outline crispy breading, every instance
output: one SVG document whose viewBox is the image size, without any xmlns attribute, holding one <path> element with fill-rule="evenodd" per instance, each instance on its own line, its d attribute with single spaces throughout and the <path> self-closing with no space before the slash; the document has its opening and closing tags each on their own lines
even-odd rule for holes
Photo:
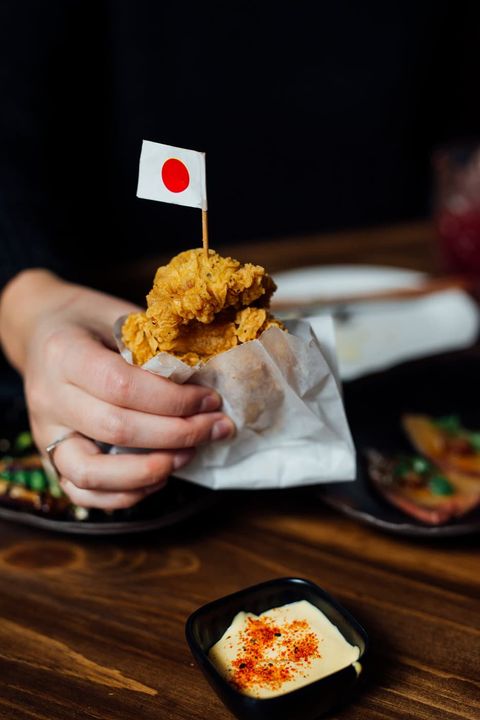
<svg viewBox="0 0 480 720">
<path fill-rule="evenodd" d="M 140 312 L 129 315 L 124 322 L 122 329 L 122 337 L 125 344 L 132 352 L 135 364 L 142 365 L 155 355 L 155 351 L 152 351 L 147 339 L 145 325 L 146 318 L 144 312 Z"/>
<path fill-rule="evenodd" d="M 270 298 L 276 287 L 272 279 L 261 266 L 247 263 L 243 265 L 237 260 L 222 257 L 210 249 L 207 256 L 201 248 L 180 253 L 166 265 L 157 269 L 152 289 L 147 296 L 147 310 L 143 313 L 136 313 L 129 316 L 123 325 L 122 332 L 123 341 L 132 352 L 135 364 L 142 364 L 163 350 L 173 354 L 188 364 L 194 365 L 239 344 L 256 338 L 266 329 L 273 325 L 283 328 L 282 324 L 273 318 L 267 310 Z"/>
<path fill-rule="evenodd" d="M 220 319 L 206 325 L 197 321 L 192 321 L 185 326 L 182 326 L 181 331 L 175 342 L 175 354 L 185 354 L 191 352 L 203 357 L 209 357 L 229 349 L 237 344 L 237 339 L 235 329 L 235 325 L 227 319 Z"/>
<path fill-rule="evenodd" d="M 247 307 L 237 312 L 235 319 L 236 329 L 235 331 L 239 342 L 242 343 L 256 338 L 265 330 L 272 326 L 276 326 L 285 329 L 282 323 L 274 318 L 265 308 Z"/>
</svg>

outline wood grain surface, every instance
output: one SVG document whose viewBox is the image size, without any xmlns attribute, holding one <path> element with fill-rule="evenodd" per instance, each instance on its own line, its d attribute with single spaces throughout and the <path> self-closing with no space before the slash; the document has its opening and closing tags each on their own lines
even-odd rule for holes
<svg viewBox="0 0 480 720">
<path fill-rule="evenodd" d="M 385 535 L 338 515 L 302 493 L 284 493 L 225 496 L 208 514 L 166 533 L 104 540 L 61 537 L 13 524 L 0 523 L 0 718 L 7 720 L 225 720 L 231 716 L 211 690 L 193 661 L 184 638 L 184 625 L 189 613 L 206 602 L 254 583 L 281 576 L 297 576 L 311 579 L 339 599 L 367 629 L 372 641 L 372 659 L 363 686 L 349 704 L 333 717 L 354 720 L 396 719 L 477 720 L 480 716 L 480 586 L 479 537 L 430 543 Z M 384 244 L 402 247 L 397 234 L 384 233 Z M 412 245 L 404 245 L 405 264 Z M 387 253 L 376 261 L 388 262 Z"/>
<path fill-rule="evenodd" d="M 477 539 L 429 544 L 386 536 L 339 516 L 319 504 L 289 495 L 226 500 L 207 516 L 167 534 L 107 541 L 62 539 L 4 523 L 0 552 L 1 602 L 0 643 L 0 717 L 11 720 L 33 718 L 52 720 L 71 718 L 219 719 L 230 717 L 192 661 L 184 636 L 184 622 L 190 613 L 205 602 L 255 583 L 283 575 L 309 578 L 337 597 L 367 629 L 372 640 L 372 657 L 365 685 L 351 703 L 334 717 L 362 720 L 366 718 L 397 718 L 478 719 L 480 715 L 480 581 Z"/>
</svg>

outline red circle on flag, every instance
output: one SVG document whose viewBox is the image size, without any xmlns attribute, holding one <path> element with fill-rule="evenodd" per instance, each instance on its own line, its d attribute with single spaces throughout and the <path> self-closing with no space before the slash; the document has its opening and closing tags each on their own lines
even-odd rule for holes
<svg viewBox="0 0 480 720">
<path fill-rule="evenodd" d="M 162 167 L 161 174 L 163 182 L 167 189 L 172 192 L 175 193 L 183 192 L 188 186 L 190 182 L 190 178 L 188 170 L 183 162 L 175 158 L 169 158 L 164 163 Z"/>
</svg>

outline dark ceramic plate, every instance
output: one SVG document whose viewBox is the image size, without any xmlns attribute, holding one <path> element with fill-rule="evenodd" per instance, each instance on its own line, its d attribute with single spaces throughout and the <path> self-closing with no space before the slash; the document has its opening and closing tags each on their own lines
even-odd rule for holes
<svg viewBox="0 0 480 720">
<path fill-rule="evenodd" d="M 88 520 L 76 520 L 69 517 L 59 517 L 52 513 L 27 511 L 19 507 L 10 507 L 0 503 L 0 519 L 11 521 L 58 532 L 89 535 L 112 535 L 136 533 L 168 528 L 204 511 L 212 506 L 218 495 L 213 491 L 176 478 L 171 478 L 166 488 L 151 496 L 130 510 L 119 510 L 109 514 L 96 510 L 91 510 Z M 20 397 L 0 400 L 0 437 L 11 439 L 28 427 L 28 420 L 23 401 Z"/>
<path fill-rule="evenodd" d="M 192 653 L 213 689 L 236 717 L 242 720 L 312 720 L 335 707 L 346 702 L 354 689 L 365 663 L 368 644 L 368 638 L 365 631 L 345 608 L 318 586 L 307 580 L 295 578 L 281 578 L 251 587 L 212 602 L 200 608 L 189 617 L 186 626 L 186 637 Z M 269 609 L 305 599 L 320 609 L 339 630 L 348 642 L 361 648 L 357 668 L 352 665 L 291 692 L 273 698 L 263 699 L 252 698 L 236 690 L 222 677 L 208 657 L 209 650 L 221 637 L 239 610 L 259 614 Z"/>
<path fill-rule="evenodd" d="M 0 506 L 0 519 L 16 522 L 57 532 L 88 535 L 113 535 L 137 533 L 164 529 L 180 523 L 197 514 L 205 511 L 212 506 L 216 497 L 215 492 L 175 478 L 171 478 L 165 489 L 160 491 L 130 511 L 116 511 L 110 515 L 97 511 L 91 511 L 88 521 L 52 518 L 48 516 Z"/>
<path fill-rule="evenodd" d="M 400 416 L 407 412 L 423 413 L 435 416 L 459 415 L 464 425 L 472 429 L 480 429 L 480 396 L 478 391 L 480 374 L 480 351 L 472 350 L 468 352 L 444 355 L 404 364 L 388 371 L 369 376 L 345 385 L 345 403 L 358 454 L 358 475 L 353 483 L 336 483 L 315 488 L 314 493 L 324 502 L 349 516 L 386 531 L 412 537 L 436 538 L 460 536 L 480 532 L 480 506 L 458 520 L 437 526 L 430 526 L 412 518 L 385 501 L 370 484 L 364 457 L 365 448 L 375 448 L 388 453 L 412 451 L 400 427 Z"/>
</svg>

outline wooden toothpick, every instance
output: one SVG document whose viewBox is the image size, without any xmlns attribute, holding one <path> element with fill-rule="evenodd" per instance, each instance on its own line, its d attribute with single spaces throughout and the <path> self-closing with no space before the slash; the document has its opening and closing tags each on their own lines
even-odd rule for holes
<svg viewBox="0 0 480 720">
<path fill-rule="evenodd" d="M 202 210 L 202 238 L 204 253 L 207 258 L 209 251 L 208 236 L 208 229 L 207 214 L 207 210 Z"/>
</svg>

